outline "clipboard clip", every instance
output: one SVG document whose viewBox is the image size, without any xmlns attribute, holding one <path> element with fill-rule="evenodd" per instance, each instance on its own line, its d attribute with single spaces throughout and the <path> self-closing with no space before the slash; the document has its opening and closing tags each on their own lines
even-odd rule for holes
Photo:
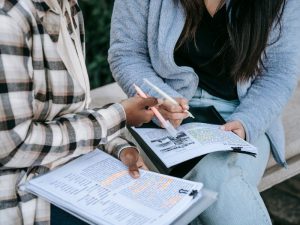
<svg viewBox="0 0 300 225">
<path fill-rule="evenodd" d="M 182 189 L 180 189 L 179 192 L 181 194 L 188 194 L 188 190 Z"/>
<path fill-rule="evenodd" d="M 191 196 L 193 197 L 193 199 L 196 198 L 197 194 L 198 196 L 198 190 L 192 190 L 190 194 L 188 195 Z"/>
<path fill-rule="evenodd" d="M 241 151 L 243 147 L 231 147 L 233 151 L 239 152 L 240 151 Z"/>
</svg>

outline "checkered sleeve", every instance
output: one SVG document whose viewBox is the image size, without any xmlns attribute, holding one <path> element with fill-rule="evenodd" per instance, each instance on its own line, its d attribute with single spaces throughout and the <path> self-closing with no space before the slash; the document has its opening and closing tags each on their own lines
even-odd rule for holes
<svg viewBox="0 0 300 225">
<path fill-rule="evenodd" d="M 79 112 L 58 117 L 51 121 L 40 121 L 35 118 L 33 104 L 34 93 L 33 88 L 34 84 L 29 73 L 31 64 L 30 45 L 25 34 L 15 21 L 0 11 L 0 28 L 1 32 L 0 39 L 0 143 L 0 166 L 2 169 L 7 168 L 19 168 L 30 167 L 38 165 L 45 165 L 73 154 L 75 156 L 91 151 L 100 144 L 110 143 L 114 139 L 116 146 L 119 143 L 124 144 L 123 139 L 119 139 L 118 137 L 125 126 L 125 114 L 121 104 L 115 104 L 109 106 L 109 107 L 97 110 L 90 109 Z M 114 148 L 107 148 L 112 154 Z"/>
<path fill-rule="evenodd" d="M 98 146 L 102 149 L 104 149 L 108 152 L 113 155 L 117 158 L 120 159 L 120 155 L 122 151 L 123 150 L 130 147 L 133 148 L 134 148 L 139 152 L 138 148 L 131 142 L 127 140 L 123 135 L 112 140 L 106 144 L 104 145 L 102 145 Z"/>
</svg>

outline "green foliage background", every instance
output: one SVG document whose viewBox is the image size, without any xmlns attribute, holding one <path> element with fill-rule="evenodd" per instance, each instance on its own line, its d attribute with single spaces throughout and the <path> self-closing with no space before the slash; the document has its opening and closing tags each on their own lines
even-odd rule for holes
<svg viewBox="0 0 300 225">
<path fill-rule="evenodd" d="M 113 81 L 107 60 L 107 53 L 109 46 L 109 40 L 110 26 L 111 16 L 114 0 L 80 0 L 79 3 L 83 13 L 85 21 L 86 37 L 86 56 L 87 68 L 89 73 L 91 86 L 92 89 L 112 82 Z"/>
</svg>

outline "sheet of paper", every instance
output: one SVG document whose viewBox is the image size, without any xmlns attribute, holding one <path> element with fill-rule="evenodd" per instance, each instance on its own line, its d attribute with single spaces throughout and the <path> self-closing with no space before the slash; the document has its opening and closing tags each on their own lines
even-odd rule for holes
<svg viewBox="0 0 300 225">
<path fill-rule="evenodd" d="M 133 128 L 144 140 L 146 143 L 164 163 L 168 167 L 169 167 L 204 154 L 217 151 L 231 151 L 233 147 L 240 147 L 244 150 L 254 153 L 257 152 L 256 148 L 233 133 L 228 131 L 221 130 L 219 125 L 215 125 L 200 123 L 189 123 L 183 125 L 178 128 L 178 134 L 176 138 L 169 135 L 167 131 L 163 129 L 147 128 Z"/>
<path fill-rule="evenodd" d="M 71 162 L 64 166 L 38 178 L 31 180 L 26 188 L 38 194 L 75 214 L 79 214 L 95 224 L 141 225 L 154 224 L 168 224 L 174 219 L 174 215 L 179 215 L 193 203 L 193 198 L 189 195 L 192 190 L 201 190 L 203 184 L 162 175 L 147 171 L 141 171 L 141 177 L 138 179 L 132 179 L 128 174 L 127 168 L 120 162 L 112 157 L 98 150 L 97 150 Z"/>
</svg>

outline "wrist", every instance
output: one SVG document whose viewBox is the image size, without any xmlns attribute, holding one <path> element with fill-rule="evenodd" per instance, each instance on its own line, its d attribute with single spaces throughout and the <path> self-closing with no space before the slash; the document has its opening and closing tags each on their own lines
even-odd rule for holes
<svg viewBox="0 0 300 225">
<path fill-rule="evenodd" d="M 125 98 L 124 100 L 123 100 L 119 103 L 122 107 L 124 111 L 125 115 L 128 109 L 127 108 L 127 102 Z"/>
<path fill-rule="evenodd" d="M 101 128 L 100 137 L 97 137 L 97 139 L 101 139 L 101 142 L 98 144 L 105 144 L 107 143 L 116 137 L 120 135 L 124 128 L 125 128 L 126 116 L 125 112 L 121 104 L 117 103 L 113 104 L 112 104 L 107 107 L 99 108 L 101 109 L 96 109 L 96 113 L 97 113 L 95 117 L 98 123 Z"/>
<path fill-rule="evenodd" d="M 135 155 L 139 156 L 140 152 L 138 148 L 134 146 L 129 146 L 131 147 L 126 146 L 128 147 L 121 148 L 118 153 L 118 159 L 121 159 L 122 156 L 128 154 L 137 154 Z"/>
</svg>

